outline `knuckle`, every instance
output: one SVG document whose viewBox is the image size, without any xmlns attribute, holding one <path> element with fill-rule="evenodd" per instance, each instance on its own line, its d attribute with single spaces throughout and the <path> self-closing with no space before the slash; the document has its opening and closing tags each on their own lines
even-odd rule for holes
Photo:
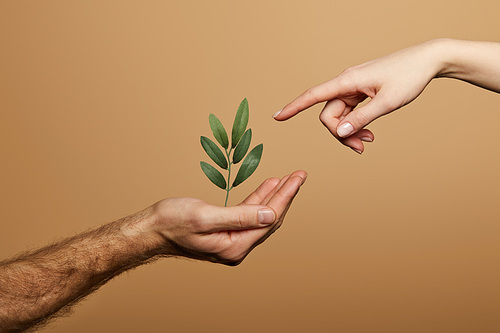
<svg viewBox="0 0 500 333">
<path fill-rule="evenodd" d="M 364 126 L 368 124 L 369 123 L 369 119 L 366 114 L 363 110 L 359 110 L 359 111 L 354 113 L 354 116 L 356 121 L 359 125 Z"/>
<path fill-rule="evenodd" d="M 187 220 L 191 226 L 194 230 L 202 230 L 204 227 L 205 222 L 207 219 L 207 213 L 203 207 L 197 207 L 197 208 L 190 210 L 187 214 Z"/>
<path fill-rule="evenodd" d="M 245 221 L 246 221 L 244 215 L 240 213 L 237 218 L 235 222 L 236 222 L 238 227 L 241 229 L 243 229 L 244 228 L 246 224 Z"/>
<path fill-rule="evenodd" d="M 239 229 L 243 229 L 245 225 L 245 214 L 242 212 L 237 212 L 239 213 L 235 216 L 233 224 L 234 223 Z"/>
<path fill-rule="evenodd" d="M 280 179 L 276 177 L 271 177 L 273 178 L 269 178 L 265 180 L 266 185 L 270 184 L 272 185 L 276 184 L 277 185 L 280 181 Z"/>
<path fill-rule="evenodd" d="M 303 95 L 305 99 L 310 101 L 314 103 L 314 104 L 318 103 L 318 99 L 315 91 L 314 88 L 308 88 L 303 94 Z"/>
<path fill-rule="evenodd" d="M 359 89 L 360 85 L 364 81 L 364 76 L 360 74 L 359 66 L 356 66 L 345 69 L 338 77 L 339 86 L 345 91 L 354 91 Z"/>
<path fill-rule="evenodd" d="M 355 82 L 350 75 L 341 75 L 343 76 L 339 77 L 338 84 L 341 90 L 345 92 L 348 91 L 354 90 L 355 88 Z"/>
<path fill-rule="evenodd" d="M 237 214 L 235 223 L 236 223 L 239 228 L 243 230 L 244 229 L 253 224 L 254 220 L 253 216 L 250 215 L 250 213 L 243 210 Z"/>
<path fill-rule="evenodd" d="M 387 97 L 389 96 L 384 95 L 380 95 L 379 97 L 378 95 L 379 102 L 383 109 L 391 111 L 397 108 L 397 104 L 394 99 Z"/>
<path fill-rule="evenodd" d="M 291 194 L 286 194 L 279 191 L 275 194 L 275 196 L 280 198 L 280 202 L 281 201 L 287 202 L 293 198 L 293 195 Z"/>
<path fill-rule="evenodd" d="M 352 67 L 347 68 L 341 73 L 340 74 L 341 77 L 346 78 L 347 78 L 353 75 L 357 70 L 356 71 L 356 66 L 352 66 Z"/>
<path fill-rule="evenodd" d="M 325 126 L 328 121 L 328 111 L 325 110 L 323 111 L 319 114 L 319 119 Z"/>
<path fill-rule="evenodd" d="M 356 67 L 351 67 L 347 68 L 343 71 L 342 71 L 341 75 L 348 75 L 353 72 L 354 72 L 355 68 Z"/>
<path fill-rule="evenodd" d="M 336 99 L 338 100 L 332 100 L 327 103 L 320 114 L 319 115 L 319 120 L 326 126 L 331 125 L 336 118 L 338 122 L 338 119 L 340 110 L 344 110 L 345 108 L 345 104 L 343 101 Z"/>
<path fill-rule="evenodd" d="M 335 114 L 334 114 L 333 110 L 329 109 L 330 108 L 325 108 L 319 115 L 319 119 L 321 123 L 327 127 L 332 123 L 333 118 L 335 118 Z"/>
</svg>

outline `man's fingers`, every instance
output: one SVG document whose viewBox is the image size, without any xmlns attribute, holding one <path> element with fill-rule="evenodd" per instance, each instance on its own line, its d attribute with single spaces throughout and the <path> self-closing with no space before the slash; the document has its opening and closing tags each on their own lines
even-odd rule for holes
<svg viewBox="0 0 500 333">
<path fill-rule="evenodd" d="M 307 176 L 307 174 L 303 171 L 298 172 L 294 172 L 281 187 L 272 197 L 267 204 L 267 206 L 272 208 L 276 213 L 279 220 L 287 209 L 289 205 L 297 193 L 300 187 L 304 182 Z"/>
<path fill-rule="evenodd" d="M 261 205 L 238 205 L 240 206 L 229 207 L 207 206 L 200 214 L 202 215 L 201 219 L 203 222 L 202 230 L 208 233 L 229 230 L 244 230 L 262 228 L 269 226 L 276 221 L 276 214 L 272 208 Z"/>
<path fill-rule="evenodd" d="M 330 100 L 338 96 L 340 92 L 337 81 L 335 78 L 331 80 L 319 85 L 309 89 L 303 93 L 290 103 L 281 110 L 276 113 L 273 118 L 279 121 L 282 121 L 290 118 L 294 116 L 298 113 L 314 105 L 325 101 Z"/>
<path fill-rule="evenodd" d="M 201 210 L 198 213 L 203 222 L 205 232 L 215 241 L 216 248 L 221 258 L 226 258 L 230 264 L 237 264 L 242 261 L 249 252 L 255 247 L 261 243 L 268 237 L 281 225 L 284 215 L 296 193 L 307 177 L 306 171 L 296 171 L 291 175 L 283 178 L 287 179 L 270 200 L 270 206 L 254 205 L 243 204 L 239 206 L 231 207 L 220 207 L 207 205 Z M 279 215 L 274 211 L 273 206 L 279 210 Z M 266 187 L 264 184 L 260 186 L 261 189 Z M 269 183 L 275 182 L 275 180 L 271 180 Z M 275 186 L 273 191 L 279 186 Z"/>
<path fill-rule="evenodd" d="M 275 212 L 277 217 L 275 222 L 279 222 L 270 225 L 270 228 L 264 228 L 245 231 L 245 237 L 244 241 L 248 245 L 249 251 L 261 243 L 280 227 L 285 215 L 300 187 L 304 182 L 307 177 L 307 173 L 304 171 L 296 171 L 291 175 L 283 178 L 287 179 L 269 201 L 269 207 L 272 207 Z"/>
<path fill-rule="evenodd" d="M 221 207 L 208 205 L 200 212 L 201 218 L 204 224 L 203 230 L 207 232 L 215 232 L 225 230 L 246 230 L 266 227 L 275 222 L 280 215 L 275 212 L 271 206 L 267 206 L 265 202 L 273 200 L 274 196 L 281 192 L 285 196 L 290 190 L 284 192 L 281 190 L 288 182 L 289 177 L 294 177 L 300 179 L 299 187 L 307 177 L 307 173 L 301 170 L 295 172 L 291 175 L 285 177 L 277 184 L 278 178 L 271 178 L 263 182 L 245 201 L 245 203 L 234 207 Z M 260 199 L 260 204 L 247 203 Z M 262 200 L 263 195 L 267 197 Z"/>
<path fill-rule="evenodd" d="M 253 192 L 241 203 L 244 204 L 261 204 L 262 202 L 274 189 L 279 184 L 280 180 L 279 178 L 270 178 L 268 179 L 267 179 Z"/>
<path fill-rule="evenodd" d="M 278 185 L 272 190 L 260 204 L 265 205 L 267 205 L 270 200 L 279 190 L 288 179 L 292 176 L 297 176 L 301 177 L 305 180 L 307 177 L 307 173 L 302 170 L 298 170 L 293 173 L 289 175 L 284 176 L 280 181 Z"/>
<path fill-rule="evenodd" d="M 290 174 L 283 177 L 275 188 L 267 194 L 267 196 L 259 203 L 263 205 L 267 205 L 267 204 L 272 197 L 282 186 L 291 175 Z"/>
</svg>

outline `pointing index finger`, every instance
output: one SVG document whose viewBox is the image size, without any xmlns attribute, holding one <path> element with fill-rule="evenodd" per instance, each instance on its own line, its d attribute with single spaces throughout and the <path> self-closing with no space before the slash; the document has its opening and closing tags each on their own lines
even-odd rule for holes
<svg viewBox="0 0 500 333">
<path fill-rule="evenodd" d="M 335 78 L 317 86 L 311 88 L 307 90 L 295 99 L 290 103 L 286 105 L 283 109 L 277 112 L 273 117 L 276 120 L 281 121 L 286 120 L 314 105 L 323 102 L 330 100 L 338 96 L 339 94 L 338 82 Z"/>
</svg>

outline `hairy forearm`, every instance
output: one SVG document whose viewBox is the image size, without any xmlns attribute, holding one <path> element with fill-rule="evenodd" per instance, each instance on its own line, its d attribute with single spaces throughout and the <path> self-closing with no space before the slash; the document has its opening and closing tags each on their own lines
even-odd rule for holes
<svg viewBox="0 0 500 333">
<path fill-rule="evenodd" d="M 0 332 L 20 331 L 41 323 L 64 310 L 102 285 L 115 276 L 129 269 L 148 262 L 160 254 L 169 254 L 159 246 L 159 239 L 146 229 L 154 219 L 154 209 L 149 208 L 138 213 L 85 233 L 30 253 L 21 255 L 17 258 L 0 264 Z"/>
<path fill-rule="evenodd" d="M 443 39 L 438 41 L 441 54 L 441 67 L 440 71 L 436 77 L 445 77 L 459 79 L 496 92 L 500 92 L 500 43 L 490 42 Z"/>
</svg>

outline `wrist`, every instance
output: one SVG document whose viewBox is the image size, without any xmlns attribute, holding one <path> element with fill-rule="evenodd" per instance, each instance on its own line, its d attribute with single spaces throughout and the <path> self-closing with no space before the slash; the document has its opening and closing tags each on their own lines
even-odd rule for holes
<svg viewBox="0 0 500 333">
<path fill-rule="evenodd" d="M 132 241 L 136 245 L 139 252 L 138 255 L 149 257 L 153 257 L 157 255 L 174 255 L 174 249 L 168 241 L 156 230 L 156 226 L 160 224 L 164 217 L 157 208 L 157 203 L 120 221 L 120 229 L 125 237 Z"/>
<path fill-rule="evenodd" d="M 457 78 L 463 70 L 460 65 L 459 57 L 461 52 L 460 45 L 463 41 L 445 38 L 441 38 L 433 41 L 435 44 L 436 54 L 436 58 L 438 62 L 438 69 L 436 73 L 436 78 Z"/>
</svg>

